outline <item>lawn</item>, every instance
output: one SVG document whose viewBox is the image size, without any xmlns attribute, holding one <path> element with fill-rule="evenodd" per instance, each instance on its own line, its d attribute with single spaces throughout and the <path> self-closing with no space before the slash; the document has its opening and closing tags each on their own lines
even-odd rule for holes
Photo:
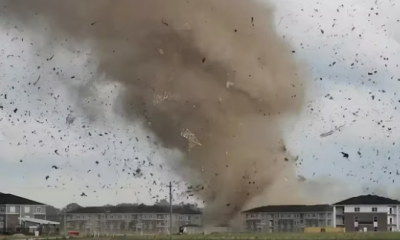
<svg viewBox="0 0 400 240">
<path fill-rule="evenodd" d="M 180 240 L 190 240 L 194 239 L 199 240 L 218 240 L 222 239 L 231 240 L 286 240 L 331 240 L 359 240 L 357 239 L 380 240 L 393 239 L 400 240 L 400 233 L 384 232 L 380 233 L 295 233 L 291 234 L 287 233 L 265 234 L 213 234 L 205 235 L 201 234 L 197 235 L 173 235 L 171 239 Z M 168 235 L 148 236 L 144 236 L 136 235 L 138 236 L 120 237 L 115 237 L 111 240 L 142 240 L 140 239 L 149 240 L 167 240 L 171 237 Z"/>
</svg>

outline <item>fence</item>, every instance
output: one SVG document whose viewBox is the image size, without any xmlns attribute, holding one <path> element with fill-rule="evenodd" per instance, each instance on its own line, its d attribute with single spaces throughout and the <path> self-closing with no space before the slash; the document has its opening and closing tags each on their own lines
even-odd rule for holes
<svg viewBox="0 0 400 240">
<path fill-rule="evenodd" d="M 33 236 L 35 234 L 36 228 L 25 228 L 16 227 L 12 228 L 0 228 L 0 234 L 3 235 L 22 234 L 29 236 Z M 60 232 L 58 228 L 54 228 L 50 227 L 50 228 L 43 227 L 43 228 L 39 230 L 39 234 L 42 235 L 59 235 Z"/>
</svg>

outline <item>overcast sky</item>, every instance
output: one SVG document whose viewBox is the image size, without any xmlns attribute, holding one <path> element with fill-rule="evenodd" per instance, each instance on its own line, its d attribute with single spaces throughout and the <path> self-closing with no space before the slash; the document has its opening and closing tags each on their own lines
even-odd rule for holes
<svg viewBox="0 0 400 240">
<path fill-rule="evenodd" d="M 157 198 L 164 198 L 168 190 L 166 186 L 170 180 L 180 181 L 164 163 L 165 154 L 178 154 L 155 147 L 153 135 L 142 131 L 138 125 L 125 123 L 112 113 L 112 102 L 117 93 L 115 86 L 105 86 L 99 91 L 108 91 L 103 99 L 96 99 L 95 105 L 102 109 L 102 121 L 90 122 L 77 105 L 82 105 L 72 93 L 73 84 L 66 87 L 62 80 L 85 81 L 90 78 L 90 71 L 82 72 L 82 68 L 91 69 L 84 57 L 84 47 L 79 54 L 63 49 L 52 50 L 51 46 L 44 52 L 38 52 L 31 47 L 41 45 L 42 41 L 16 29 L 0 31 L 0 123 L 0 191 L 12 193 L 61 207 L 70 202 L 77 202 L 83 205 L 115 204 L 122 202 L 150 202 Z M 352 189 L 352 194 L 379 190 L 381 194 L 400 196 L 397 186 L 400 179 L 399 167 L 400 159 L 400 114 L 398 109 L 400 102 L 400 4 L 393 0 L 343 0 L 339 1 L 289 0 L 276 0 L 276 24 L 280 34 L 292 44 L 293 54 L 309 67 L 311 83 L 308 89 L 308 101 L 300 119 L 294 128 L 287 131 L 288 146 L 299 158 L 298 173 L 316 183 L 320 181 L 341 183 L 344 189 Z M 319 135 L 331 131 L 332 135 L 325 137 Z M 180 201 L 185 200 L 187 196 L 175 196 Z M 341 126 L 340 131 L 334 129 Z"/>
</svg>

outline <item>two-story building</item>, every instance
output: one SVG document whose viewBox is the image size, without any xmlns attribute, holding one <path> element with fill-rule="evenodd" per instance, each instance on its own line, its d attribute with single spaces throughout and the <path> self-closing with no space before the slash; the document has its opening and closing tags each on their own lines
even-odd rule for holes
<svg viewBox="0 0 400 240">
<path fill-rule="evenodd" d="M 131 206 L 117 206 L 95 207 L 87 207 L 79 208 L 66 214 L 66 222 L 67 230 L 75 230 L 87 233 L 169 233 L 170 213 L 170 208 L 167 206 L 162 206 L 156 205 L 152 206 L 142 205 L 133 205 Z M 178 232 L 179 227 L 190 224 L 202 226 L 202 214 L 200 210 L 185 206 L 173 206 L 172 222 L 173 232 Z"/>
<path fill-rule="evenodd" d="M 364 195 L 356 197 L 350 198 L 337 203 L 333 204 L 334 223 L 332 224 L 336 227 L 344 227 L 347 232 L 355 232 L 361 231 L 365 232 L 374 231 L 399 231 L 399 221 L 400 201 L 384 197 L 373 195 Z"/>
<path fill-rule="evenodd" d="M 271 206 L 265 206 L 252 209 L 243 212 L 242 215 L 244 222 L 243 230 L 247 232 L 262 232 L 266 233 L 279 232 L 302 232 L 305 227 L 329 227 L 333 226 L 333 207 L 329 205 L 273 205 Z"/>
<path fill-rule="evenodd" d="M 28 199 L 11 194 L 1 193 L 0 191 L 0 233 L 9 232 L 9 233 L 18 232 L 21 228 L 30 227 L 35 227 L 41 224 L 59 224 L 56 222 L 46 221 L 46 206 L 45 204 Z"/>
</svg>

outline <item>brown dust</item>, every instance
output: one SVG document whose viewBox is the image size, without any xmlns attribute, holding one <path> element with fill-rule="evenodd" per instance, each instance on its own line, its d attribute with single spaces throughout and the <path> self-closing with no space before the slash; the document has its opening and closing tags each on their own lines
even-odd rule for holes
<svg viewBox="0 0 400 240">
<path fill-rule="evenodd" d="M 43 19 L 50 25 L 51 35 L 58 39 L 69 39 L 90 44 L 93 58 L 98 62 L 97 74 L 106 76 L 107 80 L 117 83 L 123 88 L 116 104 L 121 104 L 124 119 L 141 122 L 144 128 L 154 133 L 165 148 L 180 150 L 184 155 L 176 172 L 195 188 L 195 194 L 205 201 L 206 222 L 210 224 L 228 223 L 246 206 L 257 204 L 268 204 L 267 199 L 287 203 L 296 202 L 296 187 L 283 187 L 287 181 L 295 184 L 294 160 L 286 149 L 282 134 L 289 119 L 294 120 L 303 106 L 304 92 L 302 67 L 294 60 L 292 51 L 276 31 L 273 16 L 274 10 L 266 4 L 253 0 L 90 0 L 85 1 L 49 0 L 1 0 L 4 13 L 11 21 L 18 21 L 31 29 L 44 27 L 31 22 L 32 18 Z M 250 203 L 258 198 L 258 203 Z"/>
</svg>

